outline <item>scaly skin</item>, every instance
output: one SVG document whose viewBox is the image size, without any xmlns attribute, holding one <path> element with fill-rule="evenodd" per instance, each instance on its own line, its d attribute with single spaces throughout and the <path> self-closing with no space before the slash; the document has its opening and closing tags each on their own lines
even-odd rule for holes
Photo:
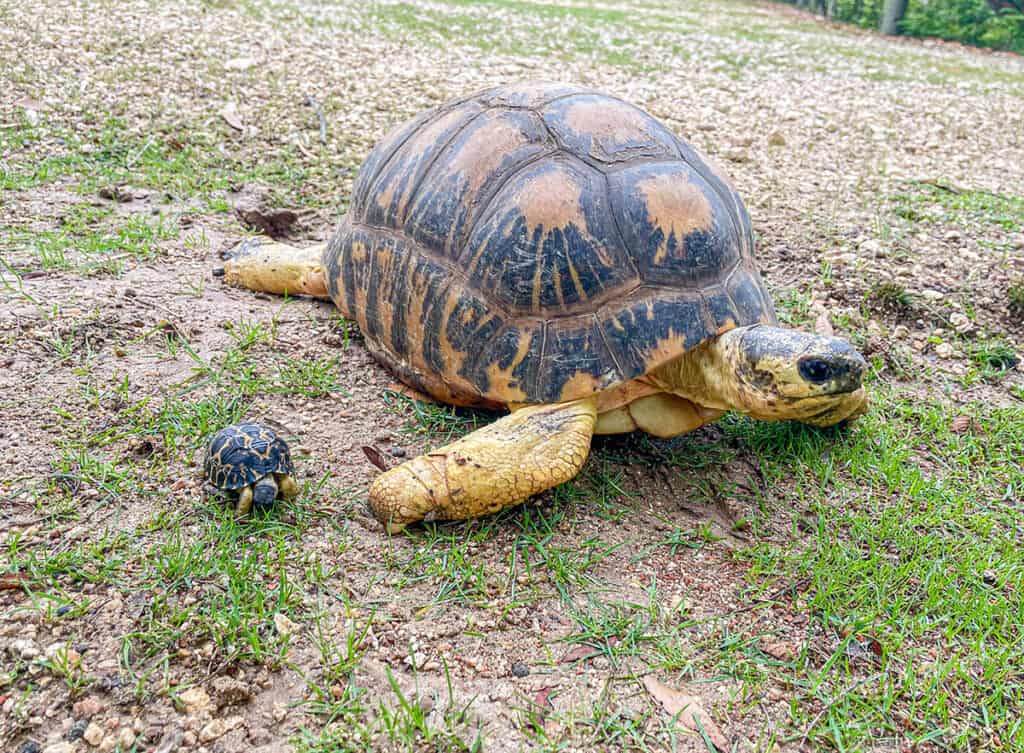
<svg viewBox="0 0 1024 753">
<path fill-rule="evenodd" d="M 707 408 L 738 411 L 762 420 L 793 420 L 821 427 L 832 426 L 867 412 L 868 402 L 861 380 L 866 367 L 863 357 L 844 340 L 775 327 L 755 325 L 731 330 L 689 352 L 650 375 L 649 380 L 663 389 Z M 811 382 L 800 369 L 815 361 L 824 369 L 821 380 Z"/>
<path fill-rule="evenodd" d="M 285 295 L 307 295 L 318 298 L 328 298 L 326 279 L 321 264 L 321 259 L 325 243 L 300 249 L 259 237 L 254 237 L 247 240 L 232 250 L 221 271 L 226 283 L 252 290 Z"/>
<path fill-rule="evenodd" d="M 420 519 L 465 519 L 495 512 L 575 477 L 587 458 L 597 416 L 595 398 L 568 403 L 522 408 L 444 447 L 413 459 L 377 477 L 369 489 L 369 503 L 375 515 L 392 534 L 409 524 Z"/>
</svg>

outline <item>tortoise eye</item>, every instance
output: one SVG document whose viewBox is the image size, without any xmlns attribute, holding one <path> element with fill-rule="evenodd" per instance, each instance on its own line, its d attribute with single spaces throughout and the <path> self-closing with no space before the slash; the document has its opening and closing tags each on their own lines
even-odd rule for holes
<svg viewBox="0 0 1024 753">
<path fill-rule="evenodd" d="M 813 358 L 800 361 L 798 369 L 801 377 L 807 381 L 816 384 L 822 384 L 828 382 L 834 373 L 830 363 L 822 359 Z"/>
</svg>

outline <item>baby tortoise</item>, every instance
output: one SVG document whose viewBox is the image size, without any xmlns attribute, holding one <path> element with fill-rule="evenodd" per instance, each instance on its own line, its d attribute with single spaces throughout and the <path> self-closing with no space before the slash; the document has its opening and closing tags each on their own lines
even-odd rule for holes
<svg viewBox="0 0 1024 753">
<path fill-rule="evenodd" d="M 207 480 L 218 489 L 238 492 L 237 514 L 246 515 L 254 505 L 257 509 L 270 506 L 279 494 L 287 500 L 297 496 L 298 488 L 293 476 L 294 468 L 287 444 L 270 429 L 257 423 L 244 422 L 227 426 L 215 434 L 209 442 L 204 467 Z"/>
<path fill-rule="evenodd" d="M 642 430 L 664 438 L 692 431 L 732 409 L 763 420 L 795 420 L 818 426 L 831 426 L 865 413 L 864 358 L 844 340 L 781 328 L 755 262 L 751 218 L 727 177 L 650 115 L 620 99 L 569 85 L 528 83 L 492 89 L 441 105 L 397 127 L 372 150 L 358 173 L 350 208 L 328 244 L 304 249 L 253 240 L 225 264 L 225 281 L 256 290 L 331 298 L 346 317 L 357 322 L 373 355 L 407 385 L 455 405 L 507 408 L 511 415 L 380 475 L 369 489 L 369 503 L 379 519 L 392 533 L 419 519 L 460 519 L 494 512 L 575 477 L 587 457 L 593 435 Z"/>
</svg>

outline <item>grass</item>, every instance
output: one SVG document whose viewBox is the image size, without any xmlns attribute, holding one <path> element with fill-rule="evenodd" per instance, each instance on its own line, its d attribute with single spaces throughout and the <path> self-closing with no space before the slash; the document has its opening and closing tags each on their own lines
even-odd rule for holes
<svg viewBox="0 0 1024 753">
<path fill-rule="evenodd" d="M 975 405 L 965 411 L 980 416 L 985 439 L 950 432 L 951 416 L 939 406 L 889 398 L 885 416 L 871 415 L 845 445 L 826 448 L 823 437 L 796 427 L 778 433 L 752 426 L 743 434 L 752 441 L 768 480 L 792 472 L 791 462 L 800 464 L 793 495 L 814 511 L 818 521 L 812 540 L 794 548 L 758 545 L 742 555 L 752 565 L 748 575 L 767 584 L 791 582 L 808 584 L 798 603 L 831 645 L 816 663 L 809 659 L 796 668 L 807 690 L 804 703 L 794 706 L 794 726 L 811 725 L 810 739 L 841 749 L 867 744 L 877 734 L 897 740 L 906 728 L 914 740 L 937 737 L 957 750 L 970 743 L 979 724 L 990 725 L 1010 747 L 1024 744 L 1024 732 L 1015 713 L 1023 698 L 1012 668 L 1020 661 L 1021 637 L 1015 615 L 1024 608 L 1019 595 L 1024 565 L 1015 542 L 1019 532 L 1011 502 L 1024 481 L 1020 467 L 1008 460 L 1022 450 L 1021 409 L 1011 408 L 986 411 Z M 882 654 L 865 659 L 850 650 L 851 642 L 866 636 L 879 642 Z M 921 450 L 942 472 L 941 478 L 927 472 L 911 459 Z M 996 567 L 998 583 L 988 584 L 983 575 Z M 815 717 L 824 704 L 828 713 Z"/>
<path fill-rule="evenodd" d="M 951 409 L 940 402 L 912 400 L 876 381 L 876 409 L 849 431 L 827 431 L 727 417 L 718 436 L 701 433 L 666 442 L 640 437 L 603 439 L 582 475 L 533 505 L 481 520 L 411 529 L 385 561 L 390 589 L 421 617 L 457 607 L 503 619 L 545 603 L 560 603 L 574 628 L 560 648 L 549 646 L 551 666 L 566 652 L 583 645 L 628 677 L 644 666 L 682 677 L 710 677 L 733 683 L 725 713 L 741 713 L 760 695 L 781 684 L 793 692 L 786 734 L 820 745 L 854 750 L 876 740 L 942 741 L 955 749 L 976 741 L 982 723 L 1011 744 L 1024 744 L 1017 714 L 1024 700 L 1012 669 L 1022 661 L 1019 625 L 1024 569 L 1013 502 L 1024 488 L 1024 476 L 1013 460 L 1024 450 L 1024 412 L 1019 408 L 960 407 L 979 421 L 980 433 L 953 434 Z M 282 612 L 308 629 L 321 658 L 319 671 L 305 675 L 313 696 L 308 713 L 319 720 L 294 740 L 298 750 L 369 749 L 378 734 L 402 750 L 426 743 L 444 750 L 474 749 L 478 738 L 454 705 L 441 723 L 396 684 L 389 703 L 371 701 L 357 680 L 375 616 L 349 617 L 339 634 L 321 600 L 339 573 L 333 558 L 302 550 L 298 543 L 320 523 L 303 499 L 242 525 L 214 499 L 180 511 L 160 510 L 139 528 L 44 553 L 14 537 L 6 543 L 7 567 L 27 574 L 33 607 L 64 621 L 84 613 L 77 594 L 84 584 L 150 595 L 134 627 L 122 636 L 120 671 L 141 698 L 171 697 L 180 691 L 171 668 L 192 651 L 225 666 L 261 666 L 284 672 L 293 639 L 276 631 L 273 618 Z M 231 326 L 232 345 L 217 362 L 198 358 L 183 344 L 179 357 L 194 361 L 194 374 L 182 388 L 203 382 L 203 396 L 155 403 L 149 399 L 124 403 L 129 394 L 120 382 L 92 394 L 98 405 L 122 403 L 111 429 L 68 443 L 47 494 L 71 496 L 67 484 L 98 490 L 101 502 L 140 493 L 145 479 L 190 456 L 212 429 L 245 416 L 254 400 L 279 390 L 295 396 L 320 396 L 337 387 L 329 362 L 286 358 L 277 352 L 278 325 L 242 320 Z M 790 543 L 758 535 L 732 552 L 748 584 L 735 609 L 782 610 L 805 618 L 793 660 L 779 662 L 762 649 L 769 624 L 731 619 L 749 612 L 709 612 L 689 598 L 666 604 L 666 564 L 715 547 L 724 535 L 705 524 L 683 528 L 674 518 L 666 531 L 634 541 L 582 534 L 589 520 L 635 520 L 641 498 L 621 470 L 647 464 L 667 469 L 691 504 L 710 504 L 723 496 L 749 494 L 754 530 L 789 515 L 814 521 Z M 598 700 L 558 722 L 599 739 L 651 746 L 676 734 L 616 710 L 633 691 L 613 685 Z M 489 414 L 421 403 L 390 392 L 391 409 L 405 416 L 411 431 L 435 447 L 489 420 Z M 94 685 L 96 677 L 58 654 L 40 665 L 78 695 Z M 150 456 L 123 464 L 104 459 L 104 448 L 122 447 L 136 438 L 159 439 Z M 979 369 L 1003 373 L 1014 356 L 1005 345 L 992 341 L 972 355 Z M 650 574 L 640 591 L 624 595 L 609 577 L 626 561 Z M 741 461 L 752 465 L 745 493 L 724 470 Z M 493 627 L 467 630 L 466 636 L 486 640 Z M 343 595 L 344 615 L 362 612 Z"/>
<path fill-rule="evenodd" d="M 1024 698 L 1013 668 L 1023 660 L 1019 616 L 1023 613 L 1024 562 L 1016 545 L 1020 532 L 1013 503 L 1024 486 L 1024 475 L 1015 460 L 1024 449 L 1024 410 L 964 405 L 960 410 L 979 418 L 981 434 L 953 434 L 951 412 L 940 403 L 912 401 L 879 384 L 879 407 L 850 432 L 817 431 L 798 426 L 761 424 L 744 419 L 725 420 L 725 458 L 713 446 L 697 441 L 662 457 L 689 477 L 700 467 L 706 472 L 739 453 L 753 459 L 770 495 L 766 516 L 794 507 L 812 513 L 811 535 L 794 546 L 760 543 L 736 551 L 737 560 L 746 564 L 753 597 L 787 583 L 796 599 L 774 598 L 770 602 L 809 617 L 805 647 L 792 662 L 768 661 L 758 647 L 759 633 L 712 633 L 703 661 L 677 653 L 704 621 L 682 621 L 669 630 L 659 612 L 656 584 L 648 604 L 595 602 L 572 615 L 581 630 L 571 639 L 613 659 L 637 654 L 647 664 L 735 678 L 756 695 L 754 688 L 781 681 L 798 690 L 790 722 L 816 744 L 851 750 L 881 739 L 941 742 L 958 750 L 974 741 L 982 723 L 1012 747 L 1024 744 L 1024 728 L 1016 716 Z M 496 597 L 488 583 L 500 583 L 466 555 L 496 529 L 486 522 L 443 533 L 432 527 L 405 568 L 446 584 L 441 603 L 455 593 L 472 600 Z M 571 553 L 545 544 L 551 537 L 530 532 L 519 536 L 514 550 L 524 572 L 544 571 L 562 601 L 601 591 L 594 569 L 610 551 L 605 543 L 580 541 Z M 708 538 L 707 531 L 675 531 L 635 555 L 642 558 L 659 551 L 699 550 Z M 982 368 L 1002 370 L 1013 357 L 1005 347 L 993 343 L 973 356 Z M 522 521 L 540 520 L 544 532 L 546 511 L 524 510 Z M 722 630 L 726 618 L 718 616 L 708 621 Z M 786 492 L 779 482 L 788 478 L 794 483 Z M 927 458 L 927 472 L 916 458 Z"/>
<path fill-rule="evenodd" d="M 973 225 L 990 226 L 1011 232 L 1024 230 L 1024 197 L 995 193 L 985 190 L 967 189 L 940 182 L 907 181 L 905 191 L 891 194 L 888 198 L 894 214 L 914 223 L 939 224 L 960 227 Z"/>
<path fill-rule="evenodd" d="M 867 298 L 870 305 L 883 311 L 900 313 L 905 314 L 913 309 L 914 303 L 913 298 L 903 285 L 892 282 L 880 282 L 872 286 L 867 293 Z"/>
</svg>

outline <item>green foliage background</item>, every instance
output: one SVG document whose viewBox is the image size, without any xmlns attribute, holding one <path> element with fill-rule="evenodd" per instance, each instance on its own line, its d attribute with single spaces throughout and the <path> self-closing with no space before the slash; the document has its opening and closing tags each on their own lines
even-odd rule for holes
<svg viewBox="0 0 1024 753">
<path fill-rule="evenodd" d="M 987 0 L 910 0 L 905 16 L 900 25 L 901 32 L 907 36 L 932 37 L 959 41 L 969 44 L 1024 53 L 1024 14 L 1007 6 L 995 12 Z M 838 0 L 829 4 L 834 18 L 870 28 L 878 28 L 885 0 Z M 810 6 L 824 7 L 812 0 Z"/>
</svg>

